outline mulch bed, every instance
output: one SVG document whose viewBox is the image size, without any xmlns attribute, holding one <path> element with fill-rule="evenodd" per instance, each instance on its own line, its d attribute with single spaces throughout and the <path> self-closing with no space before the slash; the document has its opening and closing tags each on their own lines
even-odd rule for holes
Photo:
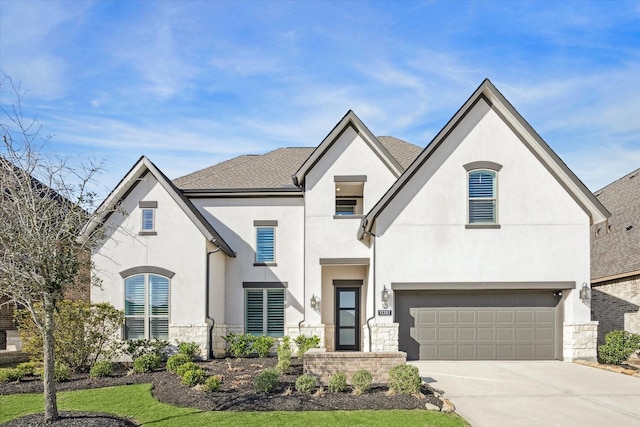
<svg viewBox="0 0 640 427">
<path fill-rule="evenodd" d="M 355 396 L 349 391 L 341 393 L 330 393 L 326 391 L 321 395 L 306 395 L 295 390 L 295 381 L 302 373 L 302 362 L 294 358 L 288 373 L 281 376 L 279 387 L 270 394 L 256 393 L 253 386 L 253 380 L 257 374 L 269 367 L 275 367 L 277 358 L 243 358 L 200 362 L 200 366 L 206 369 L 208 375 L 221 375 L 223 380 L 219 391 L 210 393 L 182 385 L 178 376 L 163 370 L 146 374 L 128 373 L 128 369 L 122 366 L 112 376 L 104 378 L 90 378 L 86 375 L 74 375 L 70 381 L 57 384 L 58 392 L 130 384 L 153 383 L 152 393 L 159 401 L 182 407 L 189 407 L 209 411 L 273 411 L 348 410 L 371 409 L 375 410 L 398 409 L 425 409 L 425 404 L 430 403 L 440 407 L 442 403 L 434 394 L 430 387 L 423 385 L 421 397 L 396 394 L 390 395 L 386 386 L 374 384 L 370 390 L 359 396 Z M 110 416 L 98 415 L 91 425 L 86 415 L 73 414 L 52 425 L 61 426 L 129 426 L 130 422 Z M 43 383 L 37 378 L 27 378 L 17 383 L 8 383 L 0 384 L 0 394 L 27 393 L 43 393 Z M 34 415 L 12 421 L 8 426 L 19 427 L 41 425 L 42 415 Z"/>
</svg>

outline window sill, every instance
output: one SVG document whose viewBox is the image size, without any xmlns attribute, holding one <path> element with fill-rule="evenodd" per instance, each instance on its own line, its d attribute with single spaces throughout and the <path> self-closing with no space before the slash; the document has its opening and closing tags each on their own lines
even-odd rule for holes
<svg viewBox="0 0 640 427">
<path fill-rule="evenodd" d="M 144 236 L 153 236 L 157 235 L 157 232 L 155 231 L 141 231 L 140 230 L 139 235 Z"/>
<path fill-rule="evenodd" d="M 498 224 L 466 224 L 465 227 L 467 229 L 499 229 L 502 227 Z"/>
<path fill-rule="evenodd" d="M 354 218 L 360 219 L 364 217 L 364 215 L 358 214 L 354 215 L 334 215 L 333 218 L 336 219 L 356 219 Z"/>
<path fill-rule="evenodd" d="M 264 263 L 258 262 L 254 262 L 253 266 L 277 266 L 277 263 L 273 262 Z"/>
</svg>

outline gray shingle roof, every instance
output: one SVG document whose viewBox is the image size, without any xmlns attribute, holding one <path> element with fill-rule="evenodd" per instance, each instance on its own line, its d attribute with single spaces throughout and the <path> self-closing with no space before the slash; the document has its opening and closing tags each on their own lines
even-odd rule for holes
<svg viewBox="0 0 640 427">
<path fill-rule="evenodd" d="M 597 197 L 611 213 L 608 231 L 606 223 L 602 223 L 592 226 L 591 241 L 591 279 L 595 280 L 640 271 L 640 168 L 632 172 L 594 193 Z"/>
<path fill-rule="evenodd" d="M 237 157 L 173 180 L 173 184 L 183 190 L 210 190 L 269 189 L 290 189 L 295 190 L 291 176 L 295 173 L 315 149 L 311 147 L 291 147 L 287 148 L 280 148 L 262 155 L 245 155 Z M 383 136 L 378 139 L 402 167 L 406 168 L 420 152 L 422 148 L 393 137 Z"/>
</svg>

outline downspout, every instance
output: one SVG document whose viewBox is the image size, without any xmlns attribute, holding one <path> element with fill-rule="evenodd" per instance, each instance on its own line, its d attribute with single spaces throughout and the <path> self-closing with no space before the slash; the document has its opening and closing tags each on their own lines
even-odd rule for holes
<svg viewBox="0 0 640 427">
<path fill-rule="evenodd" d="M 373 253 L 373 276 L 372 280 L 373 284 L 373 313 L 371 317 L 366 320 L 367 325 L 369 333 L 369 351 L 372 352 L 372 334 L 370 321 L 375 318 L 376 308 L 376 271 L 377 267 L 376 260 L 376 245 L 375 234 L 368 231 L 363 227 L 364 233 L 365 233 L 372 237 Z"/>
<path fill-rule="evenodd" d="M 207 252 L 206 257 L 206 267 L 205 290 L 205 308 L 206 322 L 209 326 L 207 336 L 207 359 L 213 358 L 212 349 L 212 332 L 215 325 L 215 319 L 210 316 L 210 304 L 209 300 L 210 290 L 210 257 L 211 255 L 221 250 L 219 246 L 215 250 Z M 215 238 L 211 242 L 215 244 Z"/>
<path fill-rule="evenodd" d="M 306 305 L 305 307 L 306 299 L 306 205 L 305 192 L 302 185 L 300 185 L 296 176 L 292 174 L 292 179 L 295 185 L 302 191 L 303 201 L 303 264 L 303 296 L 302 303 L 303 313 L 303 318 L 298 324 L 299 335 L 301 335 L 301 331 L 302 325 L 306 320 Z"/>
</svg>

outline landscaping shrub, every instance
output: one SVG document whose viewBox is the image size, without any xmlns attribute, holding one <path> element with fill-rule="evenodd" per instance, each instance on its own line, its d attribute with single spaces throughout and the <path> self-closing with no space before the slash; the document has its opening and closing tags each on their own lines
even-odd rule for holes
<svg viewBox="0 0 640 427">
<path fill-rule="evenodd" d="M 62 382 L 70 380 L 71 371 L 69 367 L 64 363 L 56 361 L 54 368 L 54 382 Z M 42 378 L 44 381 L 44 371 L 42 374 Z"/>
<path fill-rule="evenodd" d="M 134 359 L 133 368 L 135 372 L 144 373 L 152 372 L 154 370 L 160 367 L 162 361 L 160 355 L 151 353 L 142 355 Z"/>
<path fill-rule="evenodd" d="M 285 373 L 289 370 L 291 363 L 292 352 L 291 348 L 290 337 L 285 335 L 282 340 L 279 344 L 277 348 L 277 352 L 278 362 L 276 367 L 281 373 Z"/>
<path fill-rule="evenodd" d="M 258 375 L 256 377 L 254 381 L 254 387 L 257 392 L 269 393 L 278 386 L 279 382 L 279 370 L 272 368 L 267 368 Z"/>
<path fill-rule="evenodd" d="M 195 342 L 178 342 L 178 354 L 187 355 L 191 361 L 200 354 L 200 345 Z"/>
<path fill-rule="evenodd" d="M 110 375 L 113 373 L 114 367 L 112 362 L 105 360 L 101 361 L 97 361 L 91 368 L 89 373 L 90 377 L 94 378 L 101 377 L 105 377 Z"/>
<path fill-rule="evenodd" d="M 418 393 L 421 386 L 421 381 L 418 368 L 416 366 L 408 365 L 399 365 L 392 368 L 389 375 L 389 389 L 399 393 L 409 395 Z"/>
<path fill-rule="evenodd" d="M 300 335 L 295 338 L 294 342 L 296 343 L 298 349 L 297 356 L 300 360 L 306 351 L 312 348 L 318 348 L 320 343 L 320 338 L 315 335 L 311 337 L 308 337 L 304 335 Z"/>
<path fill-rule="evenodd" d="M 269 355 L 269 351 L 274 344 L 276 340 L 272 337 L 266 336 L 257 336 L 253 344 L 252 350 L 257 353 L 259 357 L 266 357 Z"/>
<path fill-rule="evenodd" d="M 220 386 L 221 380 L 220 376 L 215 375 L 217 376 L 211 376 L 207 378 L 202 386 L 202 390 L 206 392 L 214 392 L 219 390 Z"/>
<path fill-rule="evenodd" d="M 39 365 L 38 363 L 34 362 L 24 362 L 17 365 L 16 369 L 19 369 L 23 374 L 24 375 L 34 375 L 35 372 Z"/>
<path fill-rule="evenodd" d="M 347 379 L 345 374 L 340 372 L 332 374 L 329 380 L 328 388 L 329 392 L 335 393 L 344 392 L 347 388 Z"/>
<path fill-rule="evenodd" d="M 153 355 L 158 356 L 161 362 L 166 355 L 166 353 L 169 342 L 165 340 L 151 339 L 139 339 L 135 340 L 131 340 L 124 342 L 121 348 L 122 352 L 130 356 L 134 361 L 141 356 Z"/>
<path fill-rule="evenodd" d="M 308 374 L 304 374 L 297 378 L 295 384 L 296 391 L 307 394 L 311 394 L 317 386 L 317 381 L 316 377 Z"/>
<path fill-rule="evenodd" d="M 176 368 L 175 372 L 178 376 L 183 377 L 184 373 L 190 370 L 194 370 L 199 368 L 199 367 L 196 363 L 192 362 L 186 362 Z"/>
<path fill-rule="evenodd" d="M 168 358 L 166 364 L 166 368 L 168 372 L 176 373 L 177 369 L 184 364 L 192 361 L 191 356 L 183 353 L 178 353 Z"/>
<path fill-rule="evenodd" d="M 354 387 L 354 394 L 360 395 L 365 392 L 370 388 L 372 380 L 372 375 L 368 371 L 364 370 L 358 370 L 353 376 L 351 380 L 352 384 Z"/>
<path fill-rule="evenodd" d="M 181 376 L 182 379 L 181 384 L 188 386 L 194 386 L 203 383 L 205 379 L 205 370 L 199 367 L 195 367 L 197 368 L 186 370 Z"/>
<path fill-rule="evenodd" d="M 222 338 L 227 342 L 229 348 L 229 352 L 236 357 L 245 357 L 249 355 L 252 350 L 253 342 L 255 341 L 256 337 L 250 334 L 240 334 L 230 333 Z"/>
<path fill-rule="evenodd" d="M 124 323 L 124 314 L 107 303 L 93 304 L 82 301 L 70 301 L 62 300 L 58 305 L 58 310 L 53 314 L 56 325 L 54 332 L 54 349 L 57 360 L 64 363 L 74 372 L 86 372 L 98 359 L 109 359 L 115 354 L 117 343 L 114 337 Z M 43 361 L 43 347 L 41 331 L 34 322 L 29 311 L 25 310 L 18 310 L 17 317 L 24 350 L 34 361 Z M 41 306 L 36 305 L 36 311 L 41 313 Z"/>
<path fill-rule="evenodd" d="M 5 382 L 11 382 L 18 381 L 25 375 L 23 371 L 17 368 L 0 368 L 0 383 Z"/>
<path fill-rule="evenodd" d="M 605 344 L 598 347 L 598 356 L 603 363 L 618 365 L 626 362 L 633 352 L 640 350 L 640 335 L 631 333 L 623 330 L 617 330 L 606 333 L 605 340 Z"/>
</svg>

